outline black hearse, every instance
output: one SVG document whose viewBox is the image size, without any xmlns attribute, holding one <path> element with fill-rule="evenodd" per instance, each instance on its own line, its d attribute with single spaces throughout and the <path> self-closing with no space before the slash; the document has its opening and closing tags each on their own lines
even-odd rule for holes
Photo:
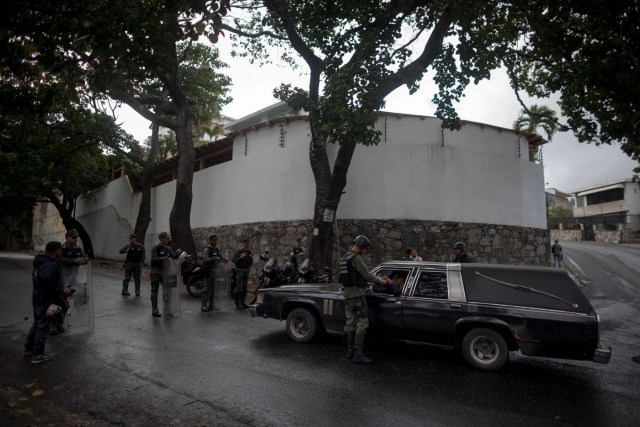
<svg viewBox="0 0 640 427">
<path fill-rule="evenodd" d="M 474 367 L 486 370 L 497 370 L 507 361 L 509 351 L 520 351 L 523 355 L 592 361 L 608 364 L 611 350 L 600 347 L 599 318 L 588 300 L 566 272 L 554 268 L 485 264 L 469 264 L 393 261 L 381 264 L 372 270 L 374 274 L 391 278 L 403 287 L 399 295 L 386 294 L 383 288 L 370 283 L 370 293 L 367 297 L 370 310 L 370 333 L 392 340 L 432 345 L 460 351 L 465 360 Z M 318 331 L 341 335 L 344 324 L 344 303 L 340 283 L 291 285 L 259 290 L 256 304 L 251 307 L 251 315 L 286 320 L 287 334 L 296 342 L 308 342 Z"/>
</svg>

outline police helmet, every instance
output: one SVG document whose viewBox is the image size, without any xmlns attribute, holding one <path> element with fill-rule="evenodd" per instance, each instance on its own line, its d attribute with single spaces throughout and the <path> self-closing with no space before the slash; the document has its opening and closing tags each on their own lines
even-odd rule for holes
<svg viewBox="0 0 640 427">
<path fill-rule="evenodd" d="M 362 235 L 359 235 L 355 238 L 353 243 L 362 249 L 367 249 L 371 247 L 370 241 L 366 236 Z"/>
<path fill-rule="evenodd" d="M 456 242 L 453 248 L 455 251 L 455 249 L 459 249 L 464 252 L 465 250 L 465 244 L 462 242 Z"/>
</svg>

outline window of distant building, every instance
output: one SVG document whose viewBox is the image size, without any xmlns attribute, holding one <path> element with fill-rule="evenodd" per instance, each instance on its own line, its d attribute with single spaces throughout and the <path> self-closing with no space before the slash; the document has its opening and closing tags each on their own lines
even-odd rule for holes
<svg viewBox="0 0 640 427">
<path fill-rule="evenodd" d="M 616 188 L 614 189 L 607 190 L 600 192 L 586 195 L 587 205 L 593 205 L 622 200 L 624 200 L 624 188 Z"/>
</svg>

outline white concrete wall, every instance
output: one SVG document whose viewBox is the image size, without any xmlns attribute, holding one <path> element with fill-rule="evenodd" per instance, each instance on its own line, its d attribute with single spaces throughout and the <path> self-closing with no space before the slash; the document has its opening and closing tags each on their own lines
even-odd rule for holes
<svg viewBox="0 0 640 427">
<path fill-rule="evenodd" d="M 357 147 L 349 172 L 347 184 L 338 213 L 338 218 L 379 218 L 422 219 L 499 224 L 541 228 L 546 228 L 543 167 L 529 162 L 525 139 L 521 140 L 511 131 L 473 124 L 465 126 L 460 132 L 444 131 L 444 146 L 439 120 L 410 117 L 389 117 L 386 122 L 378 121 L 378 127 L 383 133 L 386 125 L 386 135 L 377 147 Z M 518 158 L 518 143 L 523 156 Z"/>
<path fill-rule="evenodd" d="M 471 123 L 465 125 L 460 132 L 444 131 L 444 141 L 439 119 L 412 116 L 382 115 L 377 124 L 382 134 L 380 145 L 372 147 L 357 146 L 348 174 L 347 185 L 337 214 L 339 218 L 366 219 L 413 219 L 498 224 L 539 228 L 546 228 L 543 166 L 528 161 L 527 141 L 509 130 Z M 278 124 L 249 131 L 236 137 L 233 143 L 233 160 L 194 173 L 191 225 L 195 228 L 269 221 L 312 219 L 315 193 L 315 184 L 308 157 L 310 134 L 307 120 L 295 120 L 284 126 L 284 147 L 280 147 L 281 129 Z M 105 245 L 95 243 L 97 256 L 104 256 L 113 240 L 126 242 L 126 234 L 132 230 L 135 223 L 140 197 L 133 194 L 127 178 L 121 178 L 111 183 L 94 197 L 78 201 L 76 217 L 90 219 L 92 238 L 105 241 Z M 154 188 L 152 195 L 152 219 L 147 242 L 154 242 L 158 233 L 169 230 L 169 215 L 175 195 L 175 181 Z M 330 159 L 336 158 L 337 146 L 331 146 L 329 150 Z M 104 220 L 117 225 L 100 225 Z"/>
</svg>

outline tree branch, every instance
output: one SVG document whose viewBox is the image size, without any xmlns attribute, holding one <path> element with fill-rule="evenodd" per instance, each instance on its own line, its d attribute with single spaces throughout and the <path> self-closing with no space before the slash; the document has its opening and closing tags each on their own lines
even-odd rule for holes
<svg viewBox="0 0 640 427">
<path fill-rule="evenodd" d="M 143 117 L 149 121 L 158 123 L 161 126 L 175 131 L 175 122 L 169 120 L 159 116 L 150 110 L 142 103 L 134 97 L 123 91 L 119 90 L 114 90 L 109 92 L 109 96 L 126 104 Z"/>
<path fill-rule="evenodd" d="M 220 28 L 224 29 L 232 33 L 243 37 L 252 38 L 258 38 L 263 36 L 267 36 L 271 37 L 275 39 L 284 41 L 288 40 L 286 37 L 278 35 L 270 31 L 262 31 L 255 33 L 249 33 L 230 26 L 226 24 L 222 24 Z"/>
</svg>

